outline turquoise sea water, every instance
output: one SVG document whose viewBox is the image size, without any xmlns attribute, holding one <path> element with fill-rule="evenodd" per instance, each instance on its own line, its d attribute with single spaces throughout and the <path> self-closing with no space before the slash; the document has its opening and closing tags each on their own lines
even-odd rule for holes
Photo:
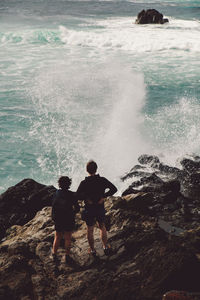
<svg viewBox="0 0 200 300">
<path fill-rule="evenodd" d="M 190 154 L 200 154 L 200 37 L 200 1 L 166 0 L 162 1 L 154 0 L 111 1 L 23 0 L 2 0 L 0 4 L 0 94 L 0 193 L 24 178 L 32 178 L 42 183 L 56 185 L 57 178 L 62 174 L 73 177 L 73 188 L 77 187 L 78 182 L 85 176 L 85 164 L 91 157 L 99 163 L 99 171 L 120 186 L 119 177 L 136 163 L 138 156 L 143 153 L 157 154 L 167 163 L 178 164 L 178 158 Z M 150 8 L 155 8 L 171 21 L 163 25 L 138 25 L 134 24 L 138 11 Z"/>
</svg>

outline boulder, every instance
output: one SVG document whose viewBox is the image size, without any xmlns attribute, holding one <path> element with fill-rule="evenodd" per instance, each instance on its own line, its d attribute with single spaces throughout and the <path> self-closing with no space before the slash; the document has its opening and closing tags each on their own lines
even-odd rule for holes
<svg viewBox="0 0 200 300">
<path fill-rule="evenodd" d="M 139 157 L 138 160 L 141 165 L 137 165 L 131 169 L 131 171 L 125 175 L 122 179 L 125 183 L 128 178 L 129 185 L 122 193 L 122 197 L 133 194 L 137 195 L 139 193 L 150 193 L 152 198 L 151 203 L 145 203 L 146 207 L 146 212 L 155 217 L 163 217 L 166 221 L 173 222 L 177 226 L 188 228 L 192 223 L 195 224 L 199 218 L 200 210 L 200 203 L 199 199 L 200 189 L 200 173 L 198 167 L 200 159 L 199 157 L 193 157 L 193 159 L 182 159 L 181 164 L 185 169 L 180 169 L 177 167 L 169 166 L 161 162 L 157 156 L 144 154 Z M 119 201 L 118 207 L 123 207 L 124 203 Z M 140 176 L 135 176 L 137 171 Z M 132 183 L 129 182 L 132 177 Z"/>
<path fill-rule="evenodd" d="M 152 204 L 153 198 L 151 193 L 143 193 L 141 192 L 137 194 L 128 195 L 123 197 L 127 204 L 127 209 L 135 210 L 144 213 L 142 214 L 148 213 L 148 207 Z"/>
<path fill-rule="evenodd" d="M 138 159 L 139 163 L 143 165 L 151 165 L 149 166 L 159 165 L 160 163 L 160 161 L 158 157 L 153 155 L 150 155 L 145 154 L 141 155 Z"/>
<path fill-rule="evenodd" d="M 139 192 L 149 192 L 162 191 L 164 188 L 165 184 L 161 178 L 159 177 L 154 173 L 148 173 L 148 177 L 146 173 L 142 173 L 144 174 L 144 177 L 140 178 L 140 180 L 134 181 L 122 194 L 122 196 Z"/>
<path fill-rule="evenodd" d="M 151 194 L 149 193 L 144 193 L 140 192 L 136 194 L 130 194 L 126 195 L 121 198 L 118 198 L 116 202 L 114 203 L 113 208 L 118 209 L 129 209 L 145 213 L 148 212 L 148 208 L 152 202 L 153 198 Z"/>
<path fill-rule="evenodd" d="M 163 243 L 160 249 L 161 244 L 156 241 L 154 245 L 148 252 L 142 253 L 138 256 L 138 265 L 141 261 L 142 268 L 140 268 L 142 277 L 145 278 L 145 282 L 143 282 L 143 292 L 144 298 L 140 298 L 145 300 L 149 294 L 149 289 L 153 290 L 152 291 L 152 299 L 156 299 L 158 292 L 157 288 L 161 285 L 164 293 L 170 290 L 177 290 L 198 292 L 199 290 L 198 276 L 200 275 L 200 265 L 198 260 L 195 254 L 191 252 L 188 248 L 180 244 L 179 238 L 173 237 L 172 241 L 165 244 Z M 191 275 L 193 279 L 190 277 Z"/>
<path fill-rule="evenodd" d="M 135 22 L 137 24 L 152 24 L 150 23 L 157 24 L 163 24 L 167 22 L 169 22 L 169 20 L 165 18 L 163 18 L 163 14 L 154 9 L 148 9 L 146 10 L 147 11 L 143 10 L 139 13 L 138 14 L 137 18 Z"/>
<path fill-rule="evenodd" d="M 199 159 L 194 160 L 186 158 L 185 158 L 181 160 L 180 163 L 182 165 L 183 169 L 189 173 L 197 172 L 199 171 L 200 173 L 200 161 Z"/>
<path fill-rule="evenodd" d="M 200 173 L 194 173 L 196 172 L 188 174 L 183 178 L 182 178 L 180 182 L 181 182 L 181 191 L 184 196 L 189 198 L 199 200 L 200 186 Z"/>
<path fill-rule="evenodd" d="M 31 179 L 25 179 L 20 182 L 14 186 L 9 188 L 7 191 L 0 195 L 0 240 L 4 235 L 6 230 L 13 225 L 22 225 L 32 219 L 39 210 L 46 206 L 50 206 L 52 202 L 52 197 L 56 189 L 52 186 L 46 186 L 35 181 Z"/>
</svg>

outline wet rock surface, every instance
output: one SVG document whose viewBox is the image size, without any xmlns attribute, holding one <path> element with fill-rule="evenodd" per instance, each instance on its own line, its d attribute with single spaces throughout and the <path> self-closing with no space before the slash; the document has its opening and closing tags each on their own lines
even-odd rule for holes
<svg viewBox="0 0 200 300">
<path fill-rule="evenodd" d="M 150 200 L 148 205 L 145 204 L 146 209 L 149 210 L 149 214 L 158 218 L 162 218 L 167 221 L 173 222 L 173 226 L 178 226 L 187 229 L 195 228 L 199 224 L 200 214 L 200 179 L 199 157 L 195 156 L 196 157 L 185 158 L 180 160 L 180 168 L 166 165 L 161 162 L 158 157 L 149 155 L 143 155 L 138 158 L 140 165 L 137 165 L 137 172 L 135 172 L 135 166 L 126 174 L 121 178 L 124 181 L 128 180 L 129 184 L 128 188 L 122 193 L 122 197 L 132 194 L 138 195 L 138 193 L 148 193 L 150 196 Z M 138 201 L 140 207 L 143 205 Z"/>
<path fill-rule="evenodd" d="M 54 263 L 50 255 L 54 234 L 54 225 L 51 219 L 51 208 L 47 206 L 38 210 L 31 220 L 22 224 L 16 224 L 7 228 L 6 233 L 0 244 L 0 299 L 41 299 L 55 300 L 62 299 L 101 300 L 114 299 L 153 300 L 189 299 L 195 300 L 200 299 L 200 245 L 199 204 L 198 197 L 188 198 L 183 193 L 188 183 L 184 180 L 186 175 L 198 174 L 198 168 L 189 173 L 185 168 L 175 168 L 163 165 L 158 159 L 146 155 L 139 159 L 139 165 L 124 176 L 123 180 L 133 181 L 123 196 L 106 198 L 106 204 L 108 225 L 110 229 L 108 235 L 113 251 L 111 256 L 105 256 L 99 238 L 99 231 L 95 227 L 95 243 L 98 256 L 94 258 L 88 254 L 88 245 L 86 235 L 86 226 L 81 220 L 80 214 L 77 214 L 77 229 L 73 234 L 73 246 L 70 254 L 74 260 L 73 266 L 64 262 L 65 249 L 61 246 L 58 253 L 58 261 Z M 141 173 L 137 175 L 131 173 L 135 170 Z"/>
</svg>

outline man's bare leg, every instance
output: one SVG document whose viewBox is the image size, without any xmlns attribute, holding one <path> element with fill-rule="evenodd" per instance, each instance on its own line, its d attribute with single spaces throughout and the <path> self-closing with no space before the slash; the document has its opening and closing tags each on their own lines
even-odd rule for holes
<svg viewBox="0 0 200 300">
<path fill-rule="evenodd" d="M 100 233 L 101 240 L 104 248 L 104 250 L 107 246 L 107 242 L 108 240 L 107 235 L 107 231 L 104 223 L 99 223 Z"/>
<path fill-rule="evenodd" d="M 59 249 L 60 242 L 62 238 L 62 232 L 57 232 L 56 230 L 53 244 L 52 253 L 56 255 L 57 253 L 58 247 Z"/>
<path fill-rule="evenodd" d="M 87 226 L 87 235 L 88 241 L 90 248 L 91 251 L 95 251 L 94 246 L 94 226 Z"/>
<path fill-rule="evenodd" d="M 64 232 L 64 236 L 65 244 L 66 255 L 69 255 L 70 254 L 71 242 L 72 232 Z"/>
</svg>

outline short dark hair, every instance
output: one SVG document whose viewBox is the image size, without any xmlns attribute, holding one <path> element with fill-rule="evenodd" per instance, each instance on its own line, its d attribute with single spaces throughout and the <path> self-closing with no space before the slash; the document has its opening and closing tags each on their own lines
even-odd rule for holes
<svg viewBox="0 0 200 300">
<path fill-rule="evenodd" d="M 91 160 L 87 163 L 86 168 L 87 172 L 90 174 L 95 174 L 97 169 L 97 165 L 95 161 Z"/>
<path fill-rule="evenodd" d="M 59 188 L 64 189 L 69 189 L 70 186 L 72 181 L 68 176 L 61 176 L 58 180 L 58 184 Z"/>
</svg>

